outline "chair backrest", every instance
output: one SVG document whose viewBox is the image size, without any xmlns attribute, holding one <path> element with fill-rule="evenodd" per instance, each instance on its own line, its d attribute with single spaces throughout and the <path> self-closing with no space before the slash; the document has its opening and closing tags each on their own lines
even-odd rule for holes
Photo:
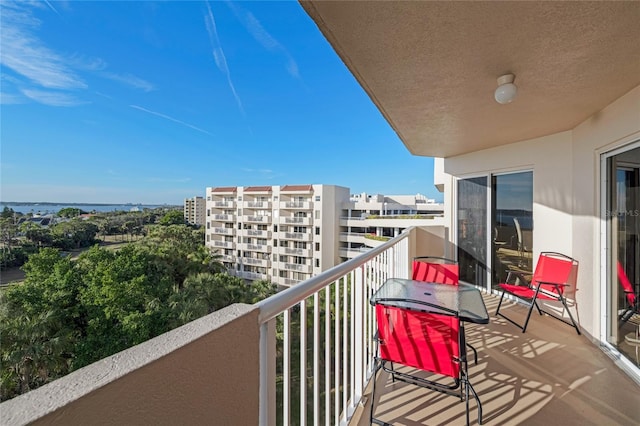
<svg viewBox="0 0 640 426">
<path fill-rule="evenodd" d="M 553 252 L 542 252 L 539 257 L 531 283 L 532 287 L 536 288 L 539 282 L 550 282 L 562 284 L 575 284 L 578 262 L 572 258 L 562 254 Z M 558 293 L 555 286 L 550 285 L 540 284 L 543 290 Z M 560 286 L 558 292 L 562 293 L 566 291 L 566 287 Z"/>
<path fill-rule="evenodd" d="M 454 285 L 458 285 L 459 281 L 459 265 L 453 260 L 444 258 L 424 256 L 425 257 L 417 257 L 413 259 L 412 268 L 412 279 L 420 281 Z"/>
<path fill-rule="evenodd" d="M 516 230 L 517 237 L 518 241 L 518 247 L 521 248 L 523 244 L 523 239 L 521 227 L 518 219 L 514 217 L 513 219 Z"/>
<path fill-rule="evenodd" d="M 627 276 L 623 267 L 620 262 L 617 262 L 617 271 L 618 279 L 626 295 L 627 300 L 630 306 L 635 307 L 637 298 L 632 284 Z"/>
<path fill-rule="evenodd" d="M 414 311 L 377 304 L 376 309 L 376 315 L 380 348 L 380 357 L 385 360 L 456 378 L 460 377 L 460 325 L 458 317 Z"/>
</svg>

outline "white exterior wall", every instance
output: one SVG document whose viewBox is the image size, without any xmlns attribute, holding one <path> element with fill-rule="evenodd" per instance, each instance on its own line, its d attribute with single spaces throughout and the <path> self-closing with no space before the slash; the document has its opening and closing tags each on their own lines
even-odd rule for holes
<svg viewBox="0 0 640 426">
<path fill-rule="evenodd" d="M 285 286 L 291 285 L 297 280 L 291 277 L 294 272 L 306 273 L 308 278 L 334 266 L 340 262 L 338 233 L 341 207 L 345 201 L 349 201 L 349 188 L 330 185 L 312 185 L 310 189 L 292 191 L 283 191 L 284 186 L 270 186 L 267 190 L 255 192 L 255 187 L 235 187 L 230 191 L 214 193 L 212 187 L 207 188 L 206 210 L 210 213 L 207 217 L 208 224 L 205 230 L 205 244 L 220 251 L 231 250 L 230 254 L 223 256 L 222 260 L 234 266 L 229 272 L 247 279 L 267 279 L 274 283 Z M 306 255 L 294 254 L 286 251 L 293 248 L 294 241 L 286 238 L 284 234 L 293 232 L 293 226 L 303 226 L 307 228 L 304 238 L 300 240 L 307 243 L 307 249 L 301 251 Z M 237 255 L 247 251 L 258 252 L 254 249 L 249 250 L 243 241 L 246 237 L 255 241 L 250 245 L 256 245 L 257 238 L 266 238 L 266 244 L 260 254 L 268 254 L 269 259 L 247 259 Z M 262 216 L 264 221 L 258 223 L 267 225 L 266 235 L 258 237 L 251 233 L 256 231 L 243 228 L 247 225 L 256 226 L 258 222 L 245 220 L 249 217 Z M 311 208 L 285 208 L 284 205 L 300 195 Z M 308 215 L 304 222 L 299 224 L 287 222 L 295 211 L 305 211 Z M 305 257 L 305 265 L 301 265 L 299 271 L 290 270 L 284 265 L 293 264 L 293 256 Z M 239 271 L 244 266 L 266 268 L 266 274 L 250 273 Z M 230 223 L 234 227 L 228 230 L 229 236 L 233 235 L 233 240 L 219 246 L 227 233 L 218 232 Z M 247 204 L 258 198 L 265 198 L 264 207 L 250 208 Z M 234 211 L 234 216 L 224 220 L 215 219 L 217 215 L 228 216 L 221 212 L 225 210 Z M 227 206 L 215 206 L 223 198 L 234 198 Z M 279 277 L 281 269 L 288 271 L 289 278 Z M 289 248 L 281 247 L 280 240 L 289 240 Z M 289 261 L 280 263 L 280 256 L 287 256 Z M 315 235 L 315 227 L 320 227 L 320 235 Z M 316 243 L 320 245 L 320 251 L 315 250 Z M 320 213 L 316 220 L 316 210 Z M 316 258 L 320 263 L 316 268 Z M 321 201 L 315 201 L 318 195 Z"/>
<path fill-rule="evenodd" d="M 640 87 L 637 87 L 601 111 L 571 130 L 535 139 L 450 158 L 444 160 L 444 175 L 440 174 L 437 179 L 445 185 L 445 220 L 452 228 L 451 241 L 455 243 L 455 178 L 462 178 L 513 171 L 533 170 L 533 180 L 534 260 L 543 251 L 558 251 L 574 257 L 580 262 L 576 298 L 579 322 L 585 331 L 597 339 L 601 339 L 602 291 L 601 281 L 600 192 L 601 179 L 600 154 L 640 139 Z"/>
</svg>

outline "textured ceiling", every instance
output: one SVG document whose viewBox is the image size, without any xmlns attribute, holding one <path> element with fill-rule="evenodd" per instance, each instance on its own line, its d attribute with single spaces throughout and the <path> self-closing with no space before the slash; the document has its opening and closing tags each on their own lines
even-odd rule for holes
<svg viewBox="0 0 640 426">
<path fill-rule="evenodd" d="M 301 1 L 304 8 L 411 152 L 416 155 L 447 157 L 567 130 L 572 128 L 640 84 L 640 2 L 483 2 L 317 1 Z M 508 72 L 515 73 L 518 96 L 512 104 L 500 105 L 493 100 L 497 77 Z"/>
</svg>

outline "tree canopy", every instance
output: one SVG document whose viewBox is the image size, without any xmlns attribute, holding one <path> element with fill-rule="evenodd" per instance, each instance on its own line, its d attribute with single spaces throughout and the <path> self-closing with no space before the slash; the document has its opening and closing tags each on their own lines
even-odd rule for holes
<svg viewBox="0 0 640 426">
<path fill-rule="evenodd" d="M 31 256 L 23 268 L 27 277 L 22 284 L 12 286 L 0 293 L 0 334 L 2 338 L 0 357 L 2 364 L 0 398 L 4 400 L 39 386 L 63 375 L 233 303 L 254 303 L 275 293 L 275 285 L 268 282 L 247 283 L 242 279 L 226 274 L 215 253 L 211 253 L 204 245 L 202 230 L 194 230 L 185 225 L 151 226 L 148 236 L 137 242 L 127 244 L 118 251 L 111 251 L 96 245 L 73 260 L 53 248 L 43 248 Z"/>
</svg>

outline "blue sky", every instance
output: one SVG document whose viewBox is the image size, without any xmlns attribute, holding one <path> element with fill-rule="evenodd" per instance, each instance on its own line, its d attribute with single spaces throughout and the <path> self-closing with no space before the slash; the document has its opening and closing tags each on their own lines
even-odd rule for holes
<svg viewBox="0 0 640 426">
<path fill-rule="evenodd" d="M 181 203 L 185 197 L 204 195 L 206 186 L 310 184 L 332 184 L 349 187 L 352 193 L 421 194 L 441 200 L 433 185 L 433 159 L 412 156 L 297 2 L 50 2 L 1 2 L 0 58 L 1 86 L 1 201 Z"/>
</svg>

